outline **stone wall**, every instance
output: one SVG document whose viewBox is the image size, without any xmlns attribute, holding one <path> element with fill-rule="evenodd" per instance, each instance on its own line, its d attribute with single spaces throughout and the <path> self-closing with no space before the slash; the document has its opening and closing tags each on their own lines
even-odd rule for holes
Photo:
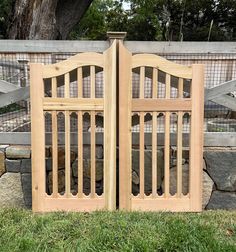
<svg viewBox="0 0 236 252">
<path fill-rule="evenodd" d="M 236 148 L 204 148 L 203 171 L 203 209 L 236 209 Z M 29 146 L 14 146 L 0 145 L 0 207 L 8 206 L 17 207 L 24 207 L 31 208 L 32 203 L 31 190 L 31 151 Z M 96 193 L 101 194 L 103 190 L 103 146 L 96 146 Z M 90 188 L 90 146 L 85 146 L 83 154 L 84 176 L 84 192 L 88 195 Z M 134 194 L 138 194 L 139 182 L 139 169 L 138 167 L 139 151 L 134 149 L 132 152 L 133 159 L 132 166 L 132 189 Z M 151 193 L 151 162 L 152 158 L 151 154 L 151 150 L 147 147 L 145 151 L 145 194 Z M 64 193 L 65 187 L 64 177 L 65 175 L 65 155 L 64 150 L 59 148 L 59 193 Z M 173 194 L 176 192 L 176 175 L 177 171 L 176 164 L 176 150 L 172 148 L 171 155 L 170 182 L 170 193 Z M 157 150 L 158 168 L 158 172 L 159 176 L 157 182 L 158 189 L 160 192 L 164 190 L 164 182 L 163 184 L 164 170 L 163 149 Z M 52 194 L 52 169 L 51 150 L 48 146 L 46 153 L 47 192 Z M 183 158 L 182 162 L 183 168 L 183 194 L 187 193 L 189 185 L 187 179 L 189 175 L 188 150 L 183 150 Z M 73 188 L 77 188 L 77 151 L 72 149 L 71 154 L 71 162 L 72 170 L 71 174 L 72 192 L 73 194 Z"/>
</svg>

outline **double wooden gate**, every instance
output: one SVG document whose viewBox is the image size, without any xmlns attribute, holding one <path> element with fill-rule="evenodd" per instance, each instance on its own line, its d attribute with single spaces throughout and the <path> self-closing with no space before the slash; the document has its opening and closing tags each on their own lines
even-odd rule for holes
<svg viewBox="0 0 236 252">
<path fill-rule="evenodd" d="M 115 40 L 110 48 L 102 54 L 94 53 L 80 53 L 64 61 L 53 65 L 31 64 L 30 68 L 31 86 L 32 171 L 32 185 L 33 211 L 54 211 L 58 210 L 89 211 L 100 209 L 114 210 L 118 204 L 120 209 L 137 210 L 201 211 L 201 182 L 203 134 L 203 66 L 198 64 L 191 67 L 182 66 L 154 55 L 141 54 L 133 55 L 119 41 L 119 47 Z M 182 166 L 183 119 L 186 112 L 191 117 L 189 136 L 190 140 L 189 173 L 189 189 L 187 194 L 183 193 L 182 187 L 183 183 Z M 170 118 L 172 113 L 176 113 L 177 121 L 176 144 L 177 148 L 176 193 L 172 195 L 170 191 L 170 147 L 171 143 Z M 48 193 L 48 174 L 45 162 L 45 149 L 46 145 L 45 132 L 45 114 L 49 114 L 51 119 L 51 156 L 52 166 L 51 177 L 52 185 L 51 193 Z M 152 166 L 150 170 L 152 191 L 147 193 L 145 189 L 145 177 L 147 173 L 145 162 L 146 131 L 144 126 L 147 121 L 151 126 L 151 140 Z M 139 192 L 135 195 L 132 191 L 132 162 L 135 158 L 132 153 L 133 139 L 135 134 L 139 141 L 138 148 L 139 158 Z M 89 121 L 88 130 L 90 147 L 89 178 L 90 187 L 87 195 L 84 190 L 84 173 L 85 125 L 86 117 Z M 101 193 L 97 191 L 97 162 L 96 149 L 98 134 L 103 137 L 103 167 L 102 172 L 103 188 Z M 72 176 L 72 159 L 71 155 L 72 141 L 76 146 L 77 157 L 76 170 L 76 188 L 72 188 L 71 184 Z M 61 155 L 65 155 L 64 168 L 64 192 L 59 191 L 59 160 Z M 158 174 L 160 163 L 157 154 L 160 148 L 164 154 L 164 175 Z M 159 134 L 157 127 L 159 115 L 164 118 L 164 132 Z M 60 114 L 64 119 L 63 142 L 60 138 Z M 72 124 L 71 117 L 76 117 L 75 123 L 76 134 L 71 134 Z M 119 198 L 117 201 L 116 179 L 119 170 Z M 133 75 L 138 76 L 139 87 L 132 85 Z M 165 89 L 163 98 L 158 86 L 161 81 Z M 151 80 L 151 89 L 147 91 L 145 79 Z M 136 124 L 139 128 L 138 133 L 133 133 L 132 127 Z M 177 90 L 176 96 L 172 98 L 173 88 Z M 64 153 L 60 153 L 61 144 L 64 144 Z M 161 186 L 157 183 L 159 177 L 163 182 Z M 88 85 L 85 89 L 85 79 L 87 79 Z M 134 96 L 134 88 L 139 93 Z M 163 144 L 158 142 L 162 136 Z M 76 89 L 72 90 L 72 85 L 76 85 Z M 115 65 L 118 57 L 119 66 Z M 98 84 L 97 75 L 101 77 Z"/>
</svg>

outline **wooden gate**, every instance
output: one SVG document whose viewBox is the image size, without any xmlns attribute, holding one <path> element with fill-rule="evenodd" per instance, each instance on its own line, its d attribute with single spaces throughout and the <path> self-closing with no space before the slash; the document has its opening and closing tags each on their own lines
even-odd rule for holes
<svg viewBox="0 0 236 252">
<path fill-rule="evenodd" d="M 138 210 L 201 211 L 201 191 L 203 131 L 203 66 L 197 64 L 190 67 L 182 66 L 154 55 L 142 54 L 132 55 L 120 41 L 118 49 L 116 39 L 110 48 L 102 54 L 94 53 L 80 53 L 64 61 L 53 65 L 31 64 L 30 68 L 31 88 L 32 173 L 33 210 L 42 212 L 59 210 L 88 211 L 99 209 L 115 210 L 116 206 L 116 144 L 119 148 L 119 208 L 127 210 Z M 97 135 L 97 120 L 103 130 L 103 148 L 104 152 L 103 163 L 103 193 L 98 193 L 96 189 L 97 167 L 96 151 Z M 182 162 L 184 142 L 183 133 L 187 121 L 189 125 L 189 144 L 190 148 L 188 178 L 182 168 Z M 90 167 L 88 171 L 90 179 L 90 191 L 86 194 L 84 190 L 84 171 L 83 154 L 85 146 L 85 138 L 90 147 Z M 75 172 L 71 167 L 71 142 L 76 143 L 77 161 L 76 171 L 77 186 L 75 192 L 71 185 L 71 174 Z M 50 174 L 52 183 L 50 193 L 48 187 L 48 168 L 45 164 L 45 146 L 51 140 L 52 170 Z M 51 126 L 51 139 L 45 139 L 45 116 L 50 114 Z M 171 145 L 176 145 L 177 160 L 176 169 L 171 168 Z M 100 91 L 104 89 L 103 94 L 98 95 L 96 90 L 96 77 L 98 73 L 103 73 L 102 87 L 98 87 Z M 76 117 L 76 134 L 71 136 L 71 117 Z M 64 191 L 59 190 L 59 172 L 64 174 Z M 89 122 L 88 131 L 89 137 L 83 132 L 85 119 Z M 60 166 L 59 161 L 65 155 L 64 171 L 59 170 Z M 151 177 L 151 192 L 146 187 L 146 177 Z M 64 130 L 58 129 L 60 116 L 64 121 Z M 151 152 L 151 168 L 145 161 L 150 152 Z M 132 181 L 138 185 L 138 193 L 134 193 Z M 134 162 L 139 163 L 139 170 L 133 171 Z M 74 84 L 77 88 L 72 97 L 70 91 Z M 119 67 L 115 66 L 117 51 L 119 56 Z M 146 149 L 148 139 L 151 140 L 151 150 Z M 188 185 L 188 192 L 182 188 L 187 179 Z M 84 84 L 85 78 L 89 84 L 84 91 Z M 117 89 L 116 75 L 119 75 L 119 84 Z M 176 192 L 173 193 L 172 187 L 175 182 Z M 117 114 L 119 119 L 119 125 L 116 125 Z M 120 137 L 117 145 L 116 136 Z M 64 145 L 64 152 L 59 150 Z M 174 124 L 171 118 L 175 115 Z M 119 110 L 115 110 L 118 103 Z"/>
<path fill-rule="evenodd" d="M 179 65 L 157 56 L 149 54 L 140 54 L 132 55 L 120 42 L 119 47 L 119 172 L 120 176 L 119 199 L 120 208 L 128 210 L 143 210 L 154 211 L 158 210 L 177 211 L 201 211 L 202 187 L 202 157 L 203 135 L 203 114 L 204 108 L 203 104 L 204 80 L 203 65 L 195 64 L 190 67 Z M 186 117 L 186 112 L 190 122 L 190 129 L 189 136 L 190 140 L 189 173 L 189 178 L 184 177 L 182 171 L 183 124 Z M 146 143 L 147 133 L 145 133 L 146 125 L 147 121 L 151 122 L 151 155 L 152 163 L 150 172 L 152 177 L 152 187 L 151 192 L 145 192 L 145 176 L 151 175 L 146 172 L 147 166 L 145 166 Z M 134 161 L 136 162 L 132 148 L 134 144 L 135 137 L 138 138 L 139 161 L 139 171 L 135 173 L 139 178 L 135 184 L 139 184 L 139 190 L 135 196 L 132 192 L 132 168 Z M 174 139 L 171 138 L 176 135 L 177 157 L 176 180 L 170 176 L 174 172 L 170 168 L 170 147 Z M 176 116 L 177 129 L 175 134 L 170 134 L 171 125 L 169 120 L 173 112 Z M 163 177 L 161 174 L 160 163 L 160 159 L 156 152 L 162 152 L 156 149 L 163 146 L 164 160 Z M 187 193 L 183 193 L 183 189 L 184 179 L 189 180 L 189 189 Z M 162 126 L 165 132 L 157 132 L 157 124 L 162 123 L 157 119 L 163 117 Z M 176 193 L 171 194 L 170 186 L 176 181 Z M 146 82 L 146 77 L 152 80 L 151 86 L 148 93 Z M 139 78 L 138 86 L 134 86 L 134 75 Z M 132 133 L 134 125 L 139 126 L 138 133 Z M 158 178 L 163 181 L 161 187 L 158 184 Z M 164 90 L 159 89 L 161 84 Z M 174 93 L 172 89 L 178 90 Z"/>
<path fill-rule="evenodd" d="M 94 53 L 82 53 L 74 56 L 65 61 L 50 65 L 34 64 L 30 64 L 31 91 L 30 92 L 31 97 L 32 161 L 32 185 L 33 211 L 41 212 L 61 210 L 84 211 L 89 211 L 99 209 L 106 209 L 111 210 L 115 209 L 116 187 L 115 175 L 116 171 L 116 59 L 116 40 L 111 47 L 102 54 Z M 103 173 L 104 183 L 103 193 L 99 196 L 96 190 L 96 122 L 97 118 L 102 120 L 102 125 L 104 129 L 103 137 L 104 161 Z M 83 124 L 85 113 L 90 122 L 90 172 L 90 192 L 88 196 L 83 191 Z M 52 194 L 48 193 L 46 186 L 46 180 L 48 180 L 45 164 L 45 114 L 51 115 L 52 169 L 51 175 L 52 183 Z M 77 118 L 77 160 L 77 184 L 76 193 L 73 193 L 71 186 L 71 141 L 75 141 L 71 136 L 70 131 L 71 127 L 70 123 L 72 114 Z M 58 162 L 63 154 L 65 157 L 65 166 L 63 172 L 65 176 L 64 182 L 65 186 L 64 192 L 59 192 L 59 166 Z M 103 79 L 102 83 L 104 91 L 103 94 L 96 95 L 96 76 L 98 72 L 103 72 Z M 58 121 L 59 113 L 64 119 L 64 130 L 63 134 L 64 142 L 59 138 Z M 85 96 L 83 88 L 83 80 L 86 76 L 89 83 L 88 88 L 89 95 Z M 77 87 L 76 96 L 71 97 L 70 88 L 77 83 Z M 59 151 L 60 144 L 64 144 L 64 151 Z M 59 89 L 64 92 L 58 93 Z"/>
</svg>

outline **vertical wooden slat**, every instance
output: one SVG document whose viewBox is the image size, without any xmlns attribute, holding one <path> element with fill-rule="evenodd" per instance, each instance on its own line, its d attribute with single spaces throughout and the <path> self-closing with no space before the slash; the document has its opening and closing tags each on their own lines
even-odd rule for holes
<svg viewBox="0 0 236 252">
<path fill-rule="evenodd" d="M 65 117 L 65 189 L 66 197 L 69 197 L 70 195 L 70 191 L 71 187 L 70 182 L 71 169 L 70 160 L 70 112 L 68 111 L 64 111 Z"/>
<path fill-rule="evenodd" d="M 178 98 L 183 98 L 183 78 L 179 78 L 178 81 Z"/>
<path fill-rule="evenodd" d="M 41 196 L 45 194 L 45 159 L 45 129 L 43 108 L 42 99 L 44 95 L 44 85 L 43 81 L 42 72 L 43 67 L 42 64 L 30 64 L 30 80 L 31 86 L 30 90 L 31 108 L 31 136 L 32 158 L 32 208 L 34 212 L 43 211 L 44 207 L 44 201 Z"/>
<path fill-rule="evenodd" d="M 145 78 L 145 67 L 140 67 L 140 91 L 139 89 L 140 93 L 139 95 L 140 99 L 142 99 L 144 98 L 144 92 Z"/>
<path fill-rule="evenodd" d="M 57 96 L 57 81 L 55 77 L 53 77 L 52 80 L 52 98 L 58 97 Z"/>
<path fill-rule="evenodd" d="M 117 123 L 116 119 L 117 115 L 116 104 L 117 91 L 116 82 L 117 75 L 116 70 L 116 46 L 117 42 L 115 40 L 107 51 L 104 52 L 105 62 L 104 70 L 105 68 L 104 77 L 104 184 L 105 200 L 106 210 L 116 210 L 116 140 L 116 135 Z"/>
<path fill-rule="evenodd" d="M 95 185 L 95 164 L 96 160 L 95 155 L 96 155 L 95 130 L 95 111 L 91 111 L 90 113 L 91 119 L 90 124 L 91 122 L 91 198 L 94 198 L 95 196 Z M 95 66 L 90 66 L 90 96 L 91 98 L 95 98 Z"/>
<path fill-rule="evenodd" d="M 95 196 L 95 171 L 96 173 L 95 168 L 96 156 L 95 158 L 96 153 L 95 133 L 95 111 L 91 111 L 90 113 L 91 119 L 91 198 L 94 198 Z"/>
<path fill-rule="evenodd" d="M 180 197 L 181 197 L 182 193 L 182 139 L 183 117 L 183 112 L 181 111 L 178 112 L 178 116 L 177 137 L 177 196 Z"/>
<path fill-rule="evenodd" d="M 154 198 L 157 194 L 157 112 L 153 112 L 152 115 L 152 195 Z M 153 74 L 152 79 L 153 77 L 152 90 L 152 98 L 157 98 L 158 86 L 158 70 L 155 68 L 153 68 Z"/>
<path fill-rule="evenodd" d="M 140 129 L 140 144 L 139 149 L 140 154 L 139 158 L 140 176 L 140 197 L 143 198 L 144 198 L 144 112 L 140 112 L 140 123 L 139 121 Z"/>
<path fill-rule="evenodd" d="M 91 98 L 95 98 L 95 66 L 90 66 L 90 96 Z"/>
<path fill-rule="evenodd" d="M 120 209 L 130 210 L 131 208 L 131 152 L 132 154 L 131 147 L 131 132 L 131 110 L 132 88 L 131 61 L 132 54 L 124 47 L 121 41 L 119 41 L 119 182 L 119 203 Z"/>
<path fill-rule="evenodd" d="M 171 85 L 170 87 L 171 76 L 168 74 L 166 74 L 166 93 L 165 98 L 168 98 L 166 99 L 170 98 L 170 92 L 171 88 L 170 90 Z"/>
<path fill-rule="evenodd" d="M 58 191 L 58 134 L 57 117 L 57 113 L 56 111 L 52 111 L 51 116 L 52 114 L 52 162 L 53 168 L 52 166 L 53 188 L 53 197 L 57 197 Z"/>
<path fill-rule="evenodd" d="M 170 178 L 169 178 L 170 160 L 170 112 L 168 111 L 166 112 L 165 113 L 165 153 L 164 172 L 164 183 L 165 191 L 164 193 L 165 197 L 169 197 L 169 184 Z M 170 97 L 170 81 L 171 79 L 169 74 L 166 74 L 166 91 L 165 98 L 169 99 Z"/>
<path fill-rule="evenodd" d="M 191 120 L 190 153 L 190 207 L 192 211 L 202 211 L 202 170 L 203 148 L 203 133 L 204 111 L 204 65 L 198 64 L 194 64 L 192 67 L 193 74 L 192 81 L 192 89 L 191 87 L 192 92 L 191 96 L 192 104 Z"/>
<path fill-rule="evenodd" d="M 82 67 L 79 67 L 77 70 L 77 77 L 78 93 L 78 98 L 82 98 L 83 96 L 83 84 L 82 71 Z"/>
<path fill-rule="evenodd" d="M 83 115 L 82 111 L 78 111 L 77 116 L 78 114 L 78 197 L 82 197 L 83 193 Z"/>
<path fill-rule="evenodd" d="M 157 194 L 157 112 L 153 112 L 152 115 L 152 195 L 155 197 Z"/>
<path fill-rule="evenodd" d="M 64 75 L 65 79 L 65 96 L 64 94 L 65 98 L 69 98 L 70 96 L 70 78 L 69 73 L 67 73 Z"/>
<path fill-rule="evenodd" d="M 57 119 L 57 113 L 56 111 L 52 111 L 51 115 L 52 117 L 52 167 L 53 187 L 53 197 L 57 197 L 58 191 L 58 140 Z M 55 77 L 53 78 L 52 79 L 52 98 L 58 97 L 57 96 L 57 81 Z"/>
<path fill-rule="evenodd" d="M 155 68 L 153 68 L 153 75 L 152 80 L 153 78 L 152 87 L 152 98 L 157 98 L 158 94 L 157 95 L 158 89 L 158 70 Z"/>
<path fill-rule="evenodd" d="M 164 189 L 165 187 L 164 193 L 165 197 L 169 197 L 169 184 L 170 178 L 169 178 L 170 160 L 170 112 L 168 111 L 166 112 L 165 113 L 165 144 L 164 153 L 165 151 L 164 159 L 165 157 L 164 166 Z"/>
<path fill-rule="evenodd" d="M 70 194 L 70 168 L 71 170 L 70 163 L 70 112 L 68 111 L 64 111 L 65 119 L 65 193 L 68 198 Z M 69 98 L 70 96 L 70 78 L 69 73 L 66 73 L 64 77 L 65 77 L 65 98 Z"/>
</svg>

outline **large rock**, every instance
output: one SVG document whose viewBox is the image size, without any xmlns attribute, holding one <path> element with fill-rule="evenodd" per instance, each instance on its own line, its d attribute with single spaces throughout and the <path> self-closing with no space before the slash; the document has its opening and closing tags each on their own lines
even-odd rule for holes
<svg viewBox="0 0 236 252">
<path fill-rule="evenodd" d="M 21 175 L 22 187 L 24 199 L 25 204 L 27 208 L 31 208 L 32 204 L 32 180 L 31 175 L 30 173 L 26 173 Z"/>
<path fill-rule="evenodd" d="M 236 152 L 234 151 L 206 151 L 205 153 L 204 151 L 204 156 L 207 166 L 207 170 L 209 174 L 216 184 L 216 186 L 218 190 L 227 191 L 236 191 Z"/>
<path fill-rule="evenodd" d="M 212 193 L 214 183 L 207 173 L 204 170 L 202 175 L 203 175 L 202 179 L 203 187 L 202 197 L 203 197 L 202 203 L 202 207 L 204 210 L 209 201 Z M 182 166 L 182 192 L 185 196 L 189 191 L 189 165 L 187 164 L 183 165 Z M 170 169 L 170 194 L 173 195 L 176 193 L 177 193 L 177 167 L 174 167 Z M 162 184 L 163 192 L 164 190 L 164 178 Z"/>
<path fill-rule="evenodd" d="M 103 160 L 97 159 L 96 158 L 95 171 L 96 177 L 96 181 L 99 181 L 103 179 Z M 84 159 L 83 162 L 83 176 L 89 178 L 91 177 L 91 160 L 89 159 Z M 72 173 L 74 177 L 78 177 L 78 159 L 76 159 L 72 165 Z"/>
<path fill-rule="evenodd" d="M 65 149 L 63 148 L 59 148 L 58 151 L 58 167 L 59 171 L 61 169 L 65 169 Z M 46 167 L 47 171 L 52 171 L 52 158 L 46 158 Z M 76 157 L 76 153 L 73 151 L 71 151 L 71 153 L 70 160 L 71 164 L 75 161 Z"/>
<path fill-rule="evenodd" d="M 15 160 L 5 159 L 5 163 L 6 171 L 9 172 L 16 172 L 14 173 L 20 172 L 21 162 L 21 160 L 17 159 Z"/>
<path fill-rule="evenodd" d="M 185 196 L 189 191 L 189 166 L 188 164 L 184 164 L 183 166 L 182 164 L 182 192 Z M 170 188 L 169 190 L 171 195 L 173 195 L 177 193 L 177 168 L 176 166 L 170 169 Z M 162 186 L 163 191 L 165 191 L 164 183 L 164 179 L 163 177 Z"/>
<path fill-rule="evenodd" d="M 0 151 L 0 178 L 5 172 L 5 156 L 4 152 Z"/>
<path fill-rule="evenodd" d="M 145 150 L 144 153 L 144 163 L 145 161 L 144 167 L 145 167 L 144 171 L 145 189 L 145 193 L 149 195 L 152 191 L 152 151 L 150 150 Z M 135 171 L 135 176 L 132 174 L 133 183 L 132 190 L 133 194 L 137 194 L 139 190 L 138 181 L 137 175 L 139 178 L 139 150 L 133 149 L 132 152 L 132 173 L 134 173 Z M 160 149 L 157 152 L 157 189 L 159 189 L 160 188 L 163 176 L 164 166 L 164 162 L 163 153 Z"/>
<path fill-rule="evenodd" d="M 221 209 L 232 210 L 236 210 L 236 193 L 234 192 L 227 192 L 217 191 L 213 191 L 209 204 L 207 205 L 207 209 Z"/>
<path fill-rule="evenodd" d="M 209 202 L 212 192 L 214 184 L 213 180 L 210 177 L 203 169 L 203 188 L 202 205 L 202 209 L 205 209 L 207 205 Z"/>
<path fill-rule="evenodd" d="M 0 150 L 1 152 L 5 152 L 6 148 L 10 146 L 8 145 L 0 145 Z"/>
<path fill-rule="evenodd" d="M 59 193 L 63 193 L 65 190 L 65 170 L 58 170 L 58 191 Z M 49 172 L 48 175 L 48 179 L 47 177 L 48 183 L 48 193 L 51 194 L 52 194 L 53 190 L 53 176 L 52 172 Z M 74 190 L 75 188 L 75 181 L 73 177 L 71 176 L 70 182 L 71 184 L 71 189 Z"/>
<path fill-rule="evenodd" d="M 22 159 L 21 164 L 21 170 L 20 168 L 21 173 L 31 173 L 31 159 Z"/>
<path fill-rule="evenodd" d="M 24 207 L 24 201 L 22 189 L 21 178 L 20 173 L 6 173 L 2 175 L 0 179 L 0 207 Z"/>
<path fill-rule="evenodd" d="M 83 149 L 83 159 L 91 159 L 91 148 L 88 144 L 88 146 L 84 146 Z M 103 159 L 103 147 L 101 146 L 96 146 L 96 159 Z"/>
<path fill-rule="evenodd" d="M 26 158 L 30 158 L 31 153 L 31 149 L 30 146 L 10 146 L 6 148 L 6 157 L 10 159 L 15 159 Z"/>
</svg>

